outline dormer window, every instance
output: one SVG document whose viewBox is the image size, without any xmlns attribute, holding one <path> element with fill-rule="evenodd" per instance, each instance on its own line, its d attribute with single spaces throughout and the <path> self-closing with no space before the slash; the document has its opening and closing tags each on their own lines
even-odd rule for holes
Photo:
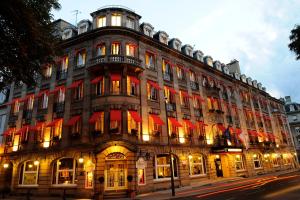
<svg viewBox="0 0 300 200">
<path fill-rule="evenodd" d="M 87 24 L 83 24 L 79 26 L 78 30 L 78 34 L 81 34 L 87 32 Z"/>
<path fill-rule="evenodd" d="M 106 53 L 106 49 L 105 44 L 99 44 L 97 47 L 97 56 L 104 56 Z"/>
<path fill-rule="evenodd" d="M 150 36 L 148 37 L 152 37 L 152 30 L 148 28 L 145 28 L 145 35 Z"/>
<path fill-rule="evenodd" d="M 135 28 L 134 20 L 133 19 L 128 17 L 126 23 L 126 27 L 133 29 Z"/>
<path fill-rule="evenodd" d="M 126 44 L 126 56 L 129 56 L 134 57 L 135 55 L 135 47 L 136 49 L 135 45 L 131 44 Z"/>
<path fill-rule="evenodd" d="M 119 14 L 112 14 L 111 19 L 111 26 L 121 26 L 121 15 Z"/>
<path fill-rule="evenodd" d="M 62 38 L 64 40 L 71 38 L 72 34 L 72 32 L 69 28 L 67 31 L 66 29 L 63 33 Z"/>
<path fill-rule="evenodd" d="M 113 44 L 112 42 L 111 49 L 111 54 L 114 55 L 120 55 L 120 52 L 121 48 L 120 50 L 121 46 L 120 43 L 116 42 L 114 42 Z"/>
<path fill-rule="evenodd" d="M 97 28 L 105 27 L 106 25 L 106 17 L 104 16 L 102 16 L 98 18 L 97 23 Z"/>
</svg>

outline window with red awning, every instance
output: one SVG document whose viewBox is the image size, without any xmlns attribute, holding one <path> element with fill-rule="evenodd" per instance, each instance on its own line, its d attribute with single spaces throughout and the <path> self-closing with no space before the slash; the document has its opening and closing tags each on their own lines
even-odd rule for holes
<svg viewBox="0 0 300 200">
<path fill-rule="evenodd" d="M 178 122 L 176 118 L 169 117 L 168 119 L 169 119 L 172 124 L 173 125 L 177 127 L 182 127 L 182 125 Z"/>
<path fill-rule="evenodd" d="M 101 81 L 103 80 L 103 76 L 99 76 L 91 80 L 92 85 L 93 84 L 96 84 Z"/>
<path fill-rule="evenodd" d="M 189 128 L 194 129 L 195 127 L 195 125 L 189 120 L 183 120 L 187 125 Z"/>
<path fill-rule="evenodd" d="M 99 120 L 103 112 L 94 112 L 90 118 L 89 121 L 89 123 L 92 123 L 90 124 L 94 123 L 98 120 Z"/>
<path fill-rule="evenodd" d="M 110 121 L 121 121 L 121 110 L 111 110 L 110 113 Z"/>
<path fill-rule="evenodd" d="M 48 123 L 46 127 L 53 127 L 57 125 L 57 123 L 61 122 L 62 121 L 64 120 L 61 118 L 59 118 L 52 121 L 53 122 Z"/>
<path fill-rule="evenodd" d="M 49 94 L 54 94 L 60 91 L 61 90 L 65 90 L 65 86 L 63 85 L 59 86 L 58 86 L 53 89 L 55 90 L 50 91 Z"/>
<path fill-rule="evenodd" d="M 49 94 L 49 90 L 43 90 L 39 91 L 39 93 L 34 97 L 38 98 L 42 97 L 44 94 L 48 95 Z"/>
<path fill-rule="evenodd" d="M 153 120 L 155 124 L 162 125 L 164 125 L 165 124 L 161 118 L 160 119 L 159 115 L 150 114 L 150 116 Z"/>
<path fill-rule="evenodd" d="M 43 127 L 45 123 L 43 122 L 37 122 L 35 126 L 30 127 L 30 130 L 34 131 L 38 131 L 39 130 Z"/>
<path fill-rule="evenodd" d="M 129 111 L 130 114 L 133 119 L 137 122 L 141 122 L 141 118 L 137 111 Z"/>
<path fill-rule="evenodd" d="M 173 94 L 177 94 L 176 90 L 173 88 L 166 86 L 165 87 L 168 91 L 169 89 L 169 92 Z"/>
<path fill-rule="evenodd" d="M 159 90 L 163 89 L 158 85 L 159 84 L 152 81 L 148 80 L 147 83 L 153 87 L 158 90 Z"/>
<path fill-rule="evenodd" d="M 70 118 L 66 125 L 67 126 L 74 126 L 81 118 L 81 116 L 79 115 L 75 115 L 77 116 L 72 116 L 74 117 Z"/>
<path fill-rule="evenodd" d="M 186 98 L 192 98 L 188 93 L 184 91 L 180 91 L 181 95 Z"/>
<path fill-rule="evenodd" d="M 77 87 L 83 83 L 83 80 L 77 80 L 79 81 L 74 81 L 71 85 L 66 88 L 68 89 L 72 89 Z"/>
<path fill-rule="evenodd" d="M 130 80 L 130 82 L 132 82 L 136 84 L 137 86 L 140 82 L 140 80 L 133 76 L 129 76 Z"/>
<path fill-rule="evenodd" d="M 111 77 L 111 81 L 120 81 L 121 77 L 120 74 L 111 74 L 110 77 Z"/>
</svg>

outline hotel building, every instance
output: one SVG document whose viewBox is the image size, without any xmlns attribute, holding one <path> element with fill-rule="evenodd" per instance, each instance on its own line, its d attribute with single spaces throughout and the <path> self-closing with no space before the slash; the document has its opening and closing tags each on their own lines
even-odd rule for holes
<svg viewBox="0 0 300 200">
<path fill-rule="evenodd" d="M 70 196 L 91 198 L 97 196 L 108 198 L 117 198 L 128 195 L 128 190 L 143 193 L 170 188 L 170 174 L 174 174 L 176 188 L 219 177 L 253 176 L 297 167 L 296 153 L 284 109 L 284 102 L 269 95 L 261 84 L 240 72 L 239 63 L 235 60 L 226 65 L 207 56 L 176 38 L 172 38 L 164 31 L 155 31 L 150 23 L 140 23 L 140 16 L 130 9 L 118 6 L 114 7 L 104 7 L 92 13 L 92 21 L 82 19 L 76 27 L 63 20 L 56 20 L 57 33 L 62 38 L 60 46 L 63 50 L 63 55 L 57 59 L 55 64 L 42 65 L 44 76 L 39 79 L 38 87 L 31 87 L 12 85 L 7 106 L 7 121 L 1 149 L 0 185 L 13 190 L 15 194 L 25 194 L 28 190 L 36 196 L 41 195 L 59 196 L 65 193 Z M 170 159 L 173 163 L 174 171 L 170 171 Z M 172 160 L 169 153 L 171 147 Z"/>
</svg>

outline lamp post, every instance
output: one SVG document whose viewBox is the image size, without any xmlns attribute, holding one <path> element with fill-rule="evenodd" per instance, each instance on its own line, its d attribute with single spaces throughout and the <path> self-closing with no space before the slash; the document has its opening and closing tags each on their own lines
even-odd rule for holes
<svg viewBox="0 0 300 200">
<path fill-rule="evenodd" d="M 168 98 L 166 96 L 165 99 L 165 104 L 166 120 L 167 131 L 168 139 L 169 152 L 170 162 L 169 160 L 170 164 L 171 178 L 171 184 L 172 196 L 175 196 L 175 192 L 174 179 L 174 175 L 173 171 L 174 173 L 173 167 L 174 169 L 173 165 L 172 154 L 171 144 L 169 131 L 168 120 L 167 106 L 167 102 Z"/>
</svg>

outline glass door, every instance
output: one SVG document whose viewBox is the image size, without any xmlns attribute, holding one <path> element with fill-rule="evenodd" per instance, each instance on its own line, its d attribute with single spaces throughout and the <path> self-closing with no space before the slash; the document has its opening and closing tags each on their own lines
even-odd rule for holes
<svg viewBox="0 0 300 200">
<path fill-rule="evenodd" d="M 125 161 L 110 161 L 106 163 L 105 176 L 105 189 L 108 190 L 115 190 L 126 189 L 127 185 L 126 182 L 127 170 Z"/>
</svg>

